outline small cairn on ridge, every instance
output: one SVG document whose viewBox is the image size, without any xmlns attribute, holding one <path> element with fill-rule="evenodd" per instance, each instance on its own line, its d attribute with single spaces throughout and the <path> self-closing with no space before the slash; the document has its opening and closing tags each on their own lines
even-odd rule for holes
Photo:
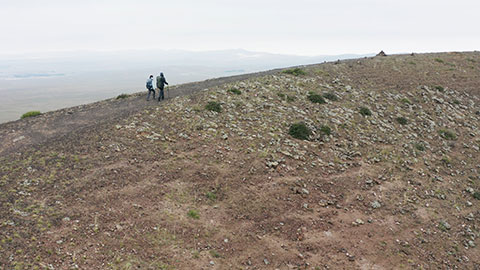
<svg viewBox="0 0 480 270">
<path fill-rule="evenodd" d="M 375 56 L 387 56 L 386 53 L 382 50 Z"/>
</svg>

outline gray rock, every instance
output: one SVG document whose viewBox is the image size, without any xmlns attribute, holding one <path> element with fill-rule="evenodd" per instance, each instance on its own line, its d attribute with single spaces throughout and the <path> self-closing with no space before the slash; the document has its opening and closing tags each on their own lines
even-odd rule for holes
<svg viewBox="0 0 480 270">
<path fill-rule="evenodd" d="M 24 139 L 25 139 L 25 136 L 21 136 L 19 137 L 18 137 L 14 139 L 13 140 L 14 144 L 15 143 Z"/>
<path fill-rule="evenodd" d="M 374 201 L 371 203 L 371 207 L 375 209 L 379 208 L 383 205 L 381 205 L 380 202 L 376 201 Z"/>
<path fill-rule="evenodd" d="M 444 221 L 440 221 L 440 225 L 447 230 L 450 230 L 451 228 L 451 226 L 448 222 Z"/>
</svg>

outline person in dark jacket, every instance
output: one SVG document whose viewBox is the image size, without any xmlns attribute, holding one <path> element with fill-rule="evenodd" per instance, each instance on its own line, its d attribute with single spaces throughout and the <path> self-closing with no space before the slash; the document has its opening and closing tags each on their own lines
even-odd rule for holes
<svg viewBox="0 0 480 270">
<path fill-rule="evenodd" d="M 148 90 L 147 101 L 149 100 L 151 92 L 153 92 L 153 99 L 155 99 L 155 91 L 153 85 L 153 75 L 150 75 L 149 78 L 146 83 L 146 87 Z"/>
<path fill-rule="evenodd" d="M 156 77 L 156 84 L 159 91 L 158 101 L 164 100 L 164 86 L 168 84 L 165 78 L 163 73 L 160 73 L 160 75 Z"/>
</svg>

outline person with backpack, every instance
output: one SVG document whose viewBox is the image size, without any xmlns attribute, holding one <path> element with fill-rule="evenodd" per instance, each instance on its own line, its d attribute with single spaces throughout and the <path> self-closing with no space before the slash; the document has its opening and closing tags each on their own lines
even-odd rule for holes
<svg viewBox="0 0 480 270">
<path fill-rule="evenodd" d="M 158 101 L 164 100 L 164 87 L 165 83 L 167 86 L 168 84 L 165 78 L 163 73 L 160 73 L 160 75 L 156 77 L 156 83 L 157 87 L 159 90 Z"/>
<path fill-rule="evenodd" d="M 149 101 L 150 95 L 152 91 L 153 93 L 153 98 L 155 101 L 155 91 L 153 85 L 153 75 L 150 75 L 149 78 L 146 83 L 146 87 L 148 90 L 147 101 Z"/>
</svg>

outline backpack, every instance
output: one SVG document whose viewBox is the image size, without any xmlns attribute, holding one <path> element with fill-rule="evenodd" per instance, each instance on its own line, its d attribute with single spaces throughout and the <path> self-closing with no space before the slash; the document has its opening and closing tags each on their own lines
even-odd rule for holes
<svg viewBox="0 0 480 270">
<path fill-rule="evenodd" d="M 146 86 L 148 90 L 149 89 L 153 88 L 152 81 L 153 80 L 149 80 L 146 82 Z"/>
</svg>

